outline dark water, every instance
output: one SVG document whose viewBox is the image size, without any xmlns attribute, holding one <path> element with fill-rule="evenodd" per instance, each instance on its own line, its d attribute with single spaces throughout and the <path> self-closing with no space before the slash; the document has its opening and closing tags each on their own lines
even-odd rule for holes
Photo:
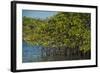
<svg viewBox="0 0 100 73">
<path fill-rule="evenodd" d="M 70 49 L 66 48 L 52 48 L 48 47 L 50 48 L 45 48 L 41 46 L 33 46 L 25 42 L 23 42 L 22 48 L 23 46 L 22 53 L 22 61 L 23 63 L 34 62 L 39 62 L 43 61 L 41 62 L 46 61 L 59 61 L 63 60 L 61 61 L 66 60 L 77 60 L 90 59 L 90 52 L 89 52 L 85 54 L 79 51 L 78 49 L 73 49 L 75 50 L 68 48 Z"/>
</svg>

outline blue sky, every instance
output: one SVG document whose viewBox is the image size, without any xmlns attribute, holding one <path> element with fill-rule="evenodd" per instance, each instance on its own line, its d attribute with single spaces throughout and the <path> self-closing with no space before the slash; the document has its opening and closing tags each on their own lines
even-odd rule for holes
<svg viewBox="0 0 100 73">
<path fill-rule="evenodd" d="M 38 18 L 46 19 L 46 18 L 54 15 L 58 13 L 54 11 L 43 11 L 31 10 L 23 10 L 22 12 L 22 16 L 25 16 L 35 18 L 33 17 Z"/>
</svg>

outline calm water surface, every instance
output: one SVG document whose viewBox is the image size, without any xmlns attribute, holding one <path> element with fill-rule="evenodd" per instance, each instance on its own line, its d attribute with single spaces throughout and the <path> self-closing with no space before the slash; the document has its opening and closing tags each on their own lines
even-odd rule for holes
<svg viewBox="0 0 100 73">
<path fill-rule="evenodd" d="M 22 62 L 24 63 L 35 62 L 39 62 L 52 61 L 56 61 L 71 60 L 75 60 L 90 59 L 91 58 L 90 53 L 90 52 L 85 54 L 80 52 L 79 50 L 75 49 L 76 50 L 71 49 L 67 49 L 66 47 L 65 49 L 63 48 L 58 49 L 60 48 L 44 48 L 41 46 L 33 46 L 25 42 L 23 42 L 22 47 L 23 48 L 22 51 Z"/>
<path fill-rule="evenodd" d="M 23 57 L 22 61 L 25 62 L 30 62 L 41 61 L 41 50 L 42 48 L 38 46 L 34 46 L 27 44 L 29 43 L 23 42 L 23 46 L 21 47 L 23 47 L 22 52 L 22 59 Z"/>
</svg>

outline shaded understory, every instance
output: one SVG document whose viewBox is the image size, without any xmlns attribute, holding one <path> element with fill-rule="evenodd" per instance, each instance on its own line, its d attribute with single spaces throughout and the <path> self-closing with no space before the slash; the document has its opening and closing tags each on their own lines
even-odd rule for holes
<svg viewBox="0 0 100 73">
<path fill-rule="evenodd" d="M 45 47 L 38 46 L 34 46 L 30 45 L 25 42 L 23 42 L 23 47 L 22 54 L 23 52 L 22 57 L 23 64 L 24 63 L 33 62 L 38 62 L 53 61 L 57 61 L 72 60 L 81 60 L 90 59 L 91 58 L 90 54 L 91 54 L 89 50 L 87 53 L 85 53 L 81 52 L 78 48 L 73 48 L 75 49 L 65 47 L 59 48 L 53 48 L 55 47 L 52 48 L 48 47 L 50 48 L 47 47 L 43 48 Z"/>
</svg>

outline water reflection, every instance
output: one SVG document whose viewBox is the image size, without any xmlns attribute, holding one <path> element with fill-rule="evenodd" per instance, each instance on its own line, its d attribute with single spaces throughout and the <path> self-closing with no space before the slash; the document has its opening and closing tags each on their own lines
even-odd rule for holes
<svg viewBox="0 0 100 73">
<path fill-rule="evenodd" d="M 22 52 L 22 61 L 23 63 L 32 62 L 39 62 L 43 61 L 41 62 L 46 61 L 59 61 L 63 60 L 61 61 L 66 60 L 75 60 L 90 59 L 91 58 L 90 55 L 91 54 L 89 50 L 89 52 L 84 54 L 85 53 L 80 52 L 78 48 L 73 49 L 64 47 L 60 48 L 52 48 L 48 47 L 50 48 L 46 47 L 45 48 L 41 46 L 33 46 L 25 42 L 23 42 L 22 49 L 23 47 Z"/>
<path fill-rule="evenodd" d="M 21 61 L 26 62 L 31 62 L 40 61 L 41 59 L 41 49 L 43 49 L 39 46 L 34 46 L 27 44 L 29 43 L 23 42 L 23 53 L 22 54 L 23 58 L 22 56 L 23 60 Z"/>
</svg>

